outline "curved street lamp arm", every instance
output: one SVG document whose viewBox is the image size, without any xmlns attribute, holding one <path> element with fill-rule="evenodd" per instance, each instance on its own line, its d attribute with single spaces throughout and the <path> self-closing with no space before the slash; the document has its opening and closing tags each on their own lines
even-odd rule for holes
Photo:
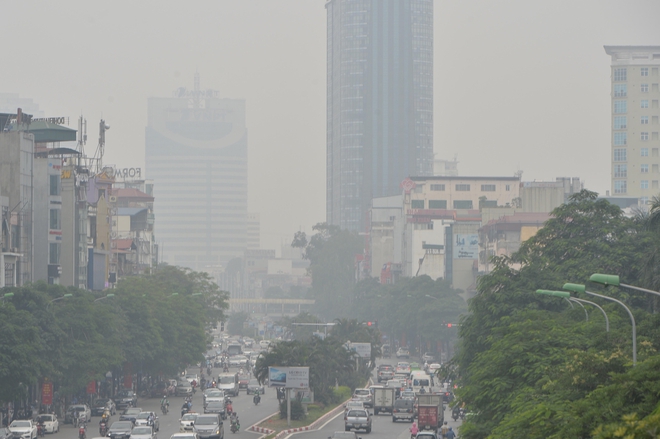
<svg viewBox="0 0 660 439">
<path fill-rule="evenodd" d="M 619 304 L 625 308 L 631 319 L 632 325 L 632 332 L 633 354 L 633 366 L 636 366 L 637 359 L 636 338 L 636 325 L 634 317 L 632 313 L 628 307 L 622 302 L 614 298 L 587 291 L 583 291 L 587 294 L 598 297 L 615 302 Z"/>
<path fill-rule="evenodd" d="M 586 319 L 587 323 L 589 321 L 589 317 L 588 312 L 582 303 L 581 303 L 573 298 L 570 298 L 569 300 L 576 303 L 584 309 Z"/>
<path fill-rule="evenodd" d="M 660 292 L 655 291 L 643 288 L 630 285 L 626 284 L 620 283 L 620 286 L 623 287 L 628 288 L 639 291 L 660 296 Z"/>
<path fill-rule="evenodd" d="M 574 309 L 574 305 L 573 304 L 568 298 L 564 298 L 565 301 L 570 305 L 572 309 Z"/>
<path fill-rule="evenodd" d="M 575 298 L 570 299 L 574 301 L 586 303 L 594 306 L 600 310 L 604 316 L 606 324 L 606 332 L 609 332 L 609 319 L 606 313 L 602 307 L 594 302 L 583 299 Z"/>
</svg>

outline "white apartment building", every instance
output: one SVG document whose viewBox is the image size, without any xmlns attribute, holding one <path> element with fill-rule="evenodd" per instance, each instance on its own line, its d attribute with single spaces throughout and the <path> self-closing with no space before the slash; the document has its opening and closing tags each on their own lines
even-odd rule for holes
<svg viewBox="0 0 660 439">
<path fill-rule="evenodd" d="M 611 56 L 611 96 L 612 102 L 611 171 L 612 179 L 611 188 L 613 196 L 639 197 L 641 205 L 645 205 L 647 200 L 660 191 L 660 121 L 660 92 L 659 88 L 660 46 L 604 46 L 606 53 Z"/>
</svg>

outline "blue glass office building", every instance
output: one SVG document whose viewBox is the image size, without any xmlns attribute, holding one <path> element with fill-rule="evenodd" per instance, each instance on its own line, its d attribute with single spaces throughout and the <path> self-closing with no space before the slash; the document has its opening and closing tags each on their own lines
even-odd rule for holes
<svg viewBox="0 0 660 439">
<path fill-rule="evenodd" d="M 432 176 L 433 156 L 433 0 L 330 0 L 326 4 L 327 18 L 327 222 L 354 231 L 364 231 L 368 221 L 367 216 L 373 198 L 401 194 L 400 182 L 408 176 Z"/>
</svg>

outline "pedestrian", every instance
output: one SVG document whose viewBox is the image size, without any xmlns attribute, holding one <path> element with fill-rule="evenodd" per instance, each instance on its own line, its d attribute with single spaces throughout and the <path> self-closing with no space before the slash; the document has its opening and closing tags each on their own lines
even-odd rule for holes
<svg viewBox="0 0 660 439">
<path fill-rule="evenodd" d="M 447 425 L 447 421 L 444 421 L 444 423 L 442 427 L 441 428 L 441 436 L 443 439 L 446 438 L 447 433 L 449 429 L 449 426 Z"/>
<path fill-rule="evenodd" d="M 455 439 L 456 437 L 455 433 L 452 428 L 453 427 L 449 427 L 449 428 L 445 437 L 447 438 L 445 439 Z"/>
</svg>

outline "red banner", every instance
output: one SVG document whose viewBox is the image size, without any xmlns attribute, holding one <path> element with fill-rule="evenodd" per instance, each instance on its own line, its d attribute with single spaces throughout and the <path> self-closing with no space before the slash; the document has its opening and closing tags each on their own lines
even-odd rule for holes
<svg viewBox="0 0 660 439">
<path fill-rule="evenodd" d="M 50 382 L 45 381 L 42 385 L 42 404 L 45 405 L 52 405 L 53 401 L 53 384 Z"/>
<path fill-rule="evenodd" d="M 130 389 L 132 388 L 132 370 L 131 363 L 125 363 L 124 370 L 124 387 Z"/>
<path fill-rule="evenodd" d="M 96 392 L 96 381 L 90 381 L 87 386 L 87 394 L 95 394 Z"/>
</svg>

